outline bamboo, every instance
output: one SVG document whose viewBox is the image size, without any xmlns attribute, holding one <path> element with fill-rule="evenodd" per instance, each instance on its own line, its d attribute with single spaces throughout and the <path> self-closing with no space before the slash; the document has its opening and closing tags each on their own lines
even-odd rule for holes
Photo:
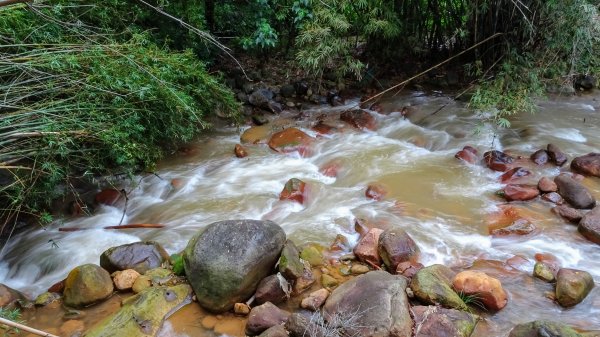
<svg viewBox="0 0 600 337">
<path fill-rule="evenodd" d="M 32 0 L 3 0 L 1 1 L 0 2 L 0 7 L 2 7 L 10 5 L 19 3 L 23 3 L 32 2 Z"/>
<path fill-rule="evenodd" d="M 40 336 L 47 337 L 60 337 L 43 331 L 32 328 L 25 325 L 8 320 L 4 318 L 0 317 L 0 323 L 18 329 Z"/>
<path fill-rule="evenodd" d="M 106 226 L 101 228 L 104 229 L 126 229 L 147 228 L 164 228 L 165 226 L 166 225 L 154 224 L 126 224 L 128 225 L 112 226 Z M 97 229 L 95 228 L 91 228 L 71 227 L 63 227 L 58 229 L 59 232 L 74 232 L 79 231 Z"/>
</svg>

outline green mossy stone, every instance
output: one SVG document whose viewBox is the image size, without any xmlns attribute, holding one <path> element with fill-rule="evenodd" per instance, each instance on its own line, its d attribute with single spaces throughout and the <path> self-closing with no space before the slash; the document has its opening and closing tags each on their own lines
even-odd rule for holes
<svg viewBox="0 0 600 337">
<path fill-rule="evenodd" d="M 434 305 L 439 304 L 445 307 L 461 310 L 468 311 L 468 307 L 455 291 L 451 288 L 451 281 L 455 273 L 447 267 L 442 265 L 432 265 L 418 271 L 413 278 L 410 285 L 415 297 L 424 303 Z"/>
<path fill-rule="evenodd" d="M 555 281 L 555 277 L 550 267 L 547 265 L 541 262 L 537 262 L 534 267 L 534 270 L 533 275 L 537 278 L 542 280 L 546 282 L 553 282 Z"/>
<path fill-rule="evenodd" d="M 300 258 L 310 263 L 311 266 L 316 267 L 321 266 L 324 264 L 324 260 L 323 256 L 319 250 L 315 247 L 314 246 L 310 246 L 303 249 L 300 254 Z"/>
<path fill-rule="evenodd" d="M 584 336 L 576 331 L 572 328 L 566 325 L 549 321 L 542 320 L 516 325 L 510 333 L 508 337 L 521 337 L 542 336 L 539 332 L 543 332 L 545 336 L 575 337 L 580 337 Z"/>
<path fill-rule="evenodd" d="M 339 285 L 339 281 L 333 277 L 327 274 L 322 274 L 321 277 L 321 283 L 324 288 L 333 288 Z"/>
</svg>

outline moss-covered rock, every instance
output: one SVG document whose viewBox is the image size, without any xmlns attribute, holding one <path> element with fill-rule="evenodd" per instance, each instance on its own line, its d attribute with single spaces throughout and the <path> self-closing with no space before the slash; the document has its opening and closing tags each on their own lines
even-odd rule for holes
<svg viewBox="0 0 600 337">
<path fill-rule="evenodd" d="M 439 304 L 445 307 L 461 310 L 468 310 L 468 307 L 455 291 L 451 288 L 451 283 L 454 276 L 454 272 L 445 266 L 437 264 L 419 270 L 414 276 L 411 281 L 410 286 L 416 298 L 424 303 L 436 305 Z"/>
<path fill-rule="evenodd" d="M 279 271 L 286 279 L 291 280 L 295 280 L 302 276 L 304 269 L 304 265 L 300 259 L 300 254 L 297 247 L 291 240 L 287 240 L 283 248 L 279 261 Z"/>
<path fill-rule="evenodd" d="M 107 298 L 112 294 L 114 288 L 112 280 L 108 272 L 99 266 L 94 264 L 85 264 L 75 268 L 70 272 L 65 281 L 64 296 L 64 301 L 65 305 L 75 307 L 83 307 L 98 302 Z"/>
<path fill-rule="evenodd" d="M 312 245 L 307 247 L 306 247 L 302 250 L 300 254 L 300 258 L 310 263 L 310 265 L 314 267 L 321 266 L 323 265 L 323 256 L 322 254 L 317 247 L 316 247 Z"/>
<path fill-rule="evenodd" d="M 584 336 L 568 326 L 560 323 L 542 320 L 536 321 L 520 324 L 514 327 L 512 331 L 510 332 L 509 337 L 536 337 L 549 336 L 572 337 L 580 337 Z"/>
<path fill-rule="evenodd" d="M 448 309 L 437 306 L 414 306 L 411 308 L 415 322 L 415 337 L 437 337 L 441 336 L 468 337 L 472 334 L 480 318 L 476 315 L 463 311 L 452 309 Z"/>
<path fill-rule="evenodd" d="M 579 270 L 564 268 L 558 270 L 556 288 L 556 298 L 560 305 L 564 307 L 571 307 L 581 302 L 589 293 L 594 286 L 594 281 L 591 275 L 587 272 Z"/>
</svg>

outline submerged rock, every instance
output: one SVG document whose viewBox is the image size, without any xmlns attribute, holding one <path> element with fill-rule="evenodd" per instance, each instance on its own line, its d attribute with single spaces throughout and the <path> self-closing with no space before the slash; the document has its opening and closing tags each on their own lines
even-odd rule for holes
<svg viewBox="0 0 600 337">
<path fill-rule="evenodd" d="M 581 210 L 578 210 L 566 205 L 562 205 L 552 208 L 552 212 L 553 212 L 558 215 L 570 222 L 575 224 L 579 223 L 582 218 L 583 218 L 584 214 Z"/>
<path fill-rule="evenodd" d="M 536 226 L 529 221 L 530 220 L 520 218 L 516 220 L 508 226 L 491 230 L 491 234 L 494 236 L 522 235 L 526 235 L 530 234 L 536 230 Z"/>
<path fill-rule="evenodd" d="M 596 200 L 588 190 L 587 188 L 567 174 L 561 174 L 554 179 L 558 187 L 558 193 L 572 206 L 577 209 L 590 209 L 594 207 L 596 203 Z"/>
<path fill-rule="evenodd" d="M 581 174 L 593 176 L 600 177 L 600 153 L 589 153 L 589 154 L 582 156 L 574 158 L 571 163 L 571 169 L 576 172 Z"/>
<path fill-rule="evenodd" d="M 247 151 L 242 145 L 238 144 L 236 144 L 234 148 L 234 154 L 239 158 L 243 158 L 248 156 L 248 152 Z"/>
<path fill-rule="evenodd" d="M 547 163 L 549 158 L 548 159 L 548 154 L 546 150 L 541 149 L 532 154 L 531 157 L 530 157 L 533 162 L 538 165 L 543 165 Z"/>
<path fill-rule="evenodd" d="M 343 112 L 340 116 L 340 119 L 356 128 L 361 129 L 376 130 L 376 120 L 371 114 L 364 110 L 356 109 L 357 110 L 347 111 Z"/>
<path fill-rule="evenodd" d="M 579 223 L 578 230 L 584 237 L 593 242 L 600 245 L 600 205 L 586 214 L 582 217 Z"/>
<path fill-rule="evenodd" d="M 510 168 L 510 164 L 515 160 L 510 156 L 500 151 L 493 151 L 489 151 L 484 153 L 484 161 L 487 166 L 491 169 L 495 171 L 505 172 Z"/>
<path fill-rule="evenodd" d="M 411 281 L 410 286 L 416 298 L 425 304 L 441 305 L 445 307 L 461 310 L 469 310 L 467 305 L 464 302 L 452 288 L 451 283 L 455 273 L 447 267 L 442 265 L 437 264 L 419 270 L 414 276 Z"/>
<path fill-rule="evenodd" d="M 524 168 L 520 167 L 516 167 L 507 171 L 500 177 L 500 182 L 504 183 L 515 180 L 519 178 L 531 175 L 530 171 Z"/>
<path fill-rule="evenodd" d="M 542 192 L 546 193 L 555 192 L 559 189 L 555 182 L 551 179 L 547 177 L 542 177 L 538 182 L 538 189 Z"/>
<path fill-rule="evenodd" d="M 546 282 L 554 282 L 556 278 L 555 279 L 555 274 L 551 267 L 551 266 L 542 262 L 537 262 L 534 266 L 533 276 Z"/>
<path fill-rule="evenodd" d="M 212 223 L 191 239 L 183 254 L 185 272 L 195 292 L 201 306 L 212 312 L 223 312 L 232 308 L 235 303 L 244 302 L 254 293 L 259 282 L 272 271 L 279 257 L 285 242 L 285 234 L 281 227 L 270 221 L 246 220 L 232 220 Z"/>
<path fill-rule="evenodd" d="M 165 261 L 169 261 L 169 255 L 159 243 L 151 241 L 145 242 L 137 242 L 110 248 L 103 252 L 100 258 L 100 265 L 110 273 L 121 270 L 132 269 L 142 274 L 151 269 L 160 267 Z"/>
<path fill-rule="evenodd" d="M 579 303 L 584 300 L 594 286 L 594 281 L 591 275 L 587 272 L 579 270 L 563 268 L 558 271 L 556 278 L 557 281 L 556 286 L 556 298 L 559 304 L 564 307 L 571 307 Z"/>
<path fill-rule="evenodd" d="M 413 314 L 415 322 L 415 337 L 441 337 L 445 336 L 452 337 L 470 337 L 479 320 L 478 316 L 468 312 L 452 309 L 448 309 L 436 306 L 413 306 L 411 310 Z"/>
<path fill-rule="evenodd" d="M 507 295 L 499 280 L 490 276 L 485 273 L 477 271 L 463 271 L 455 276 L 453 282 L 453 287 L 456 291 L 468 296 L 474 296 L 488 309 L 496 311 L 500 310 L 506 306 L 507 302 Z"/>
<path fill-rule="evenodd" d="M 287 153 L 297 151 L 302 154 L 307 152 L 309 146 L 312 141 L 312 137 L 297 128 L 292 127 L 276 133 L 272 135 L 267 145 L 273 150 L 277 152 L 283 153 Z"/>
<path fill-rule="evenodd" d="M 364 262 L 373 264 L 378 266 L 381 262 L 381 258 L 378 251 L 379 241 L 380 236 L 384 231 L 378 228 L 372 228 L 362 237 L 356 246 L 353 251 L 354 255 L 360 260 Z"/>
<path fill-rule="evenodd" d="M 286 183 L 283 189 L 280 193 L 279 200 L 288 200 L 297 202 L 301 204 L 305 203 L 304 202 L 305 196 L 306 183 L 299 179 L 295 178 L 290 178 Z"/>
<path fill-rule="evenodd" d="M 112 295 L 113 289 L 113 283 L 109 273 L 104 269 L 97 265 L 93 264 L 85 264 L 75 268 L 70 272 L 65 281 L 65 287 L 63 292 L 65 305 L 75 307 L 82 307 L 102 301 Z"/>
<path fill-rule="evenodd" d="M 501 193 L 507 201 L 526 201 L 531 200 L 539 196 L 540 193 L 537 187 L 533 185 L 519 184 L 510 184 L 505 186 Z"/>
<path fill-rule="evenodd" d="M 369 199 L 372 199 L 376 201 L 382 201 L 385 196 L 388 193 L 386 187 L 381 184 L 377 183 L 371 183 L 373 184 L 369 184 L 365 192 L 365 196 Z"/>
<path fill-rule="evenodd" d="M 455 158 L 462 160 L 471 164 L 475 164 L 479 159 L 478 155 L 477 154 L 477 150 L 472 147 L 466 145 L 463 149 L 455 154 Z"/>
</svg>

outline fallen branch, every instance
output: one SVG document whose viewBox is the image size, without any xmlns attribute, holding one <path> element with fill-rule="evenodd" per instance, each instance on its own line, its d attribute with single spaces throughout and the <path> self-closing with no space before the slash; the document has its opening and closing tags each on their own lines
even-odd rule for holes
<svg viewBox="0 0 600 337">
<path fill-rule="evenodd" d="M 0 317 L 0 323 L 18 329 L 34 334 L 39 336 L 48 337 L 60 337 L 49 333 L 26 326 L 22 324 L 11 321 Z"/>
<path fill-rule="evenodd" d="M 165 226 L 166 225 L 154 224 L 128 224 L 126 225 L 114 226 L 110 226 L 102 227 L 102 229 L 125 229 L 146 228 L 164 228 Z M 63 227 L 58 229 L 59 232 L 74 232 L 79 231 L 97 229 L 95 228 L 91 228 L 71 227 Z"/>
<path fill-rule="evenodd" d="M 34 0 L 4 0 L 0 1 L 0 7 L 2 7 L 14 4 L 21 3 L 31 2 Z"/>
</svg>

